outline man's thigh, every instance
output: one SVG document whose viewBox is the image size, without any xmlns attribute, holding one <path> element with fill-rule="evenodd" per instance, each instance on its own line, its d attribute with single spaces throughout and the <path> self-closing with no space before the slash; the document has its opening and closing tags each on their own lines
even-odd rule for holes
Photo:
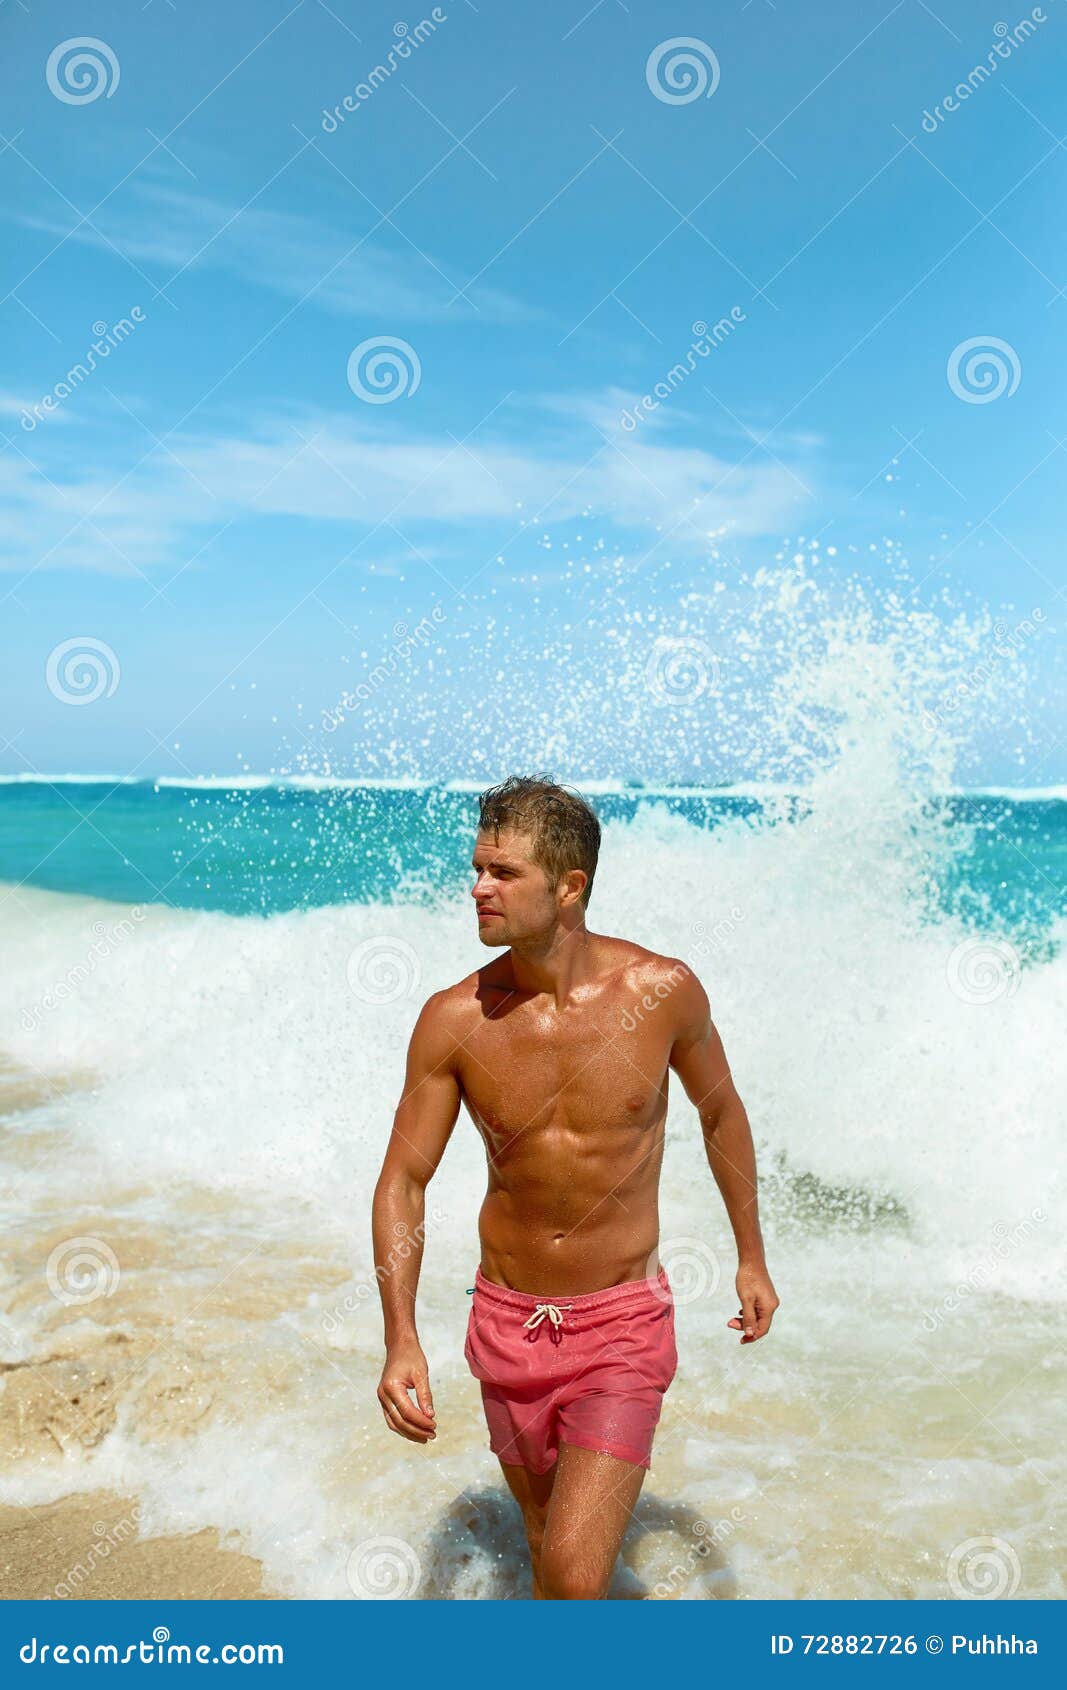
<svg viewBox="0 0 1067 1690">
<path fill-rule="evenodd" d="M 500 1466 L 504 1477 L 525 1518 L 539 1518 L 543 1524 L 553 1489 L 558 1462 L 545 1473 L 537 1474 L 521 1465 L 500 1460 Z"/>
<path fill-rule="evenodd" d="M 607 1454 L 562 1442 L 545 1523 L 541 1562 L 542 1580 L 546 1597 L 568 1599 L 601 1599 L 605 1593 L 647 1469 Z"/>
</svg>

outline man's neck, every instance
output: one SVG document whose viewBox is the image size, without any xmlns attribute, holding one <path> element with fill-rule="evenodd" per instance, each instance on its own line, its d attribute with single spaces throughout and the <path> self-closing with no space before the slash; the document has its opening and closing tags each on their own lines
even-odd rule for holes
<svg viewBox="0 0 1067 1690">
<path fill-rule="evenodd" d="M 517 988 L 524 992 L 543 993 L 553 998 L 557 1009 L 565 1006 L 574 990 L 594 976 L 593 937 L 582 922 L 571 928 L 559 927 L 543 940 L 512 946 L 510 952 L 512 970 Z"/>
</svg>

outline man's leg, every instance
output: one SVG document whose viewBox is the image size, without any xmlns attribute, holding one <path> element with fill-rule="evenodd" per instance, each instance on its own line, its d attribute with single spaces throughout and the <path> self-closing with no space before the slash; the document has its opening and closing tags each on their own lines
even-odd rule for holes
<svg viewBox="0 0 1067 1690">
<path fill-rule="evenodd" d="M 541 1592 L 546 1599 L 602 1599 L 606 1593 L 623 1538 L 647 1470 L 607 1454 L 563 1442 L 560 1449 L 541 1545 L 540 1564 Z"/>
<path fill-rule="evenodd" d="M 541 1558 L 546 1519 L 558 1462 L 545 1473 L 539 1475 L 520 1465 L 500 1461 L 500 1465 L 506 1481 L 522 1512 L 530 1555 L 533 1580 L 533 1599 L 542 1599 L 544 1594 L 541 1583 Z"/>
</svg>

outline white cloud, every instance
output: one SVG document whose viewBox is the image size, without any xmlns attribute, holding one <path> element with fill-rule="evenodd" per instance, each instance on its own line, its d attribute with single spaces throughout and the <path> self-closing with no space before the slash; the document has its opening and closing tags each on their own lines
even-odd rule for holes
<svg viewBox="0 0 1067 1690">
<path fill-rule="evenodd" d="M 33 407 L 40 402 L 40 395 L 35 396 L 0 393 L 0 416 L 15 418 L 21 422 L 22 417 L 28 414 L 33 421 Z M 57 408 L 48 414 L 47 420 L 67 423 L 72 419 Z"/>
<path fill-rule="evenodd" d="M 166 286 L 179 270 L 175 288 L 199 269 L 223 270 L 253 284 L 346 315 L 379 314 L 388 324 L 412 320 L 458 320 L 472 316 L 497 322 L 529 321 L 543 314 L 508 294 L 480 283 L 450 305 L 454 289 L 466 278 L 447 279 L 435 255 L 421 252 L 393 231 L 381 239 L 364 238 L 351 226 L 327 224 L 308 216 L 268 210 L 257 202 L 246 208 L 161 182 L 131 183 L 132 208 L 115 201 L 93 219 L 100 232 L 85 223 L 68 237 L 114 256 L 114 247 L 140 264 L 159 268 L 159 285 Z M 61 238 L 67 236 L 69 225 L 38 217 L 23 217 L 22 222 Z M 360 210 L 361 221 L 372 227 L 378 218 L 369 206 Z"/>
<path fill-rule="evenodd" d="M 779 533 L 793 525 L 806 491 L 787 467 L 758 453 L 733 462 L 709 451 L 630 435 L 613 442 L 592 428 L 569 430 L 566 446 L 541 452 L 477 434 L 461 448 L 452 438 L 410 435 L 406 440 L 381 441 L 363 418 L 327 412 L 298 426 L 276 417 L 252 436 L 231 434 L 173 436 L 114 487 L 103 474 L 48 482 L 8 448 L 0 459 L 0 492 L 10 513 L 0 568 L 86 567 L 110 570 L 180 563 L 207 540 L 209 531 L 241 516 L 283 517 L 349 525 L 354 539 L 390 519 L 404 535 L 409 524 L 438 524 L 445 534 L 484 523 L 501 545 L 524 523 L 532 528 L 592 517 L 633 532 L 638 545 L 671 530 L 670 547 L 699 553 L 709 532 L 740 536 Z M 396 539 L 383 527 L 379 539 Z"/>
</svg>

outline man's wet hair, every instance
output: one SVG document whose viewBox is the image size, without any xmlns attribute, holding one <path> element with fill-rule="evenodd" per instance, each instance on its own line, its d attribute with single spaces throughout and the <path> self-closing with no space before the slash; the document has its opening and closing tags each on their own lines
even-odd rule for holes
<svg viewBox="0 0 1067 1690">
<path fill-rule="evenodd" d="M 553 889 L 566 872 L 578 867 L 588 878 L 581 896 L 583 907 L 588 906 L 598 859 L 601 836 L 600 824 L 588 802 L 575 790 L 556 783 L 546 776 L 512 776 L 479 796 L 479 829 L 497 835 L 504 828 L 529 834 L 533 842 L 533 857 Z"/>
</svg>

